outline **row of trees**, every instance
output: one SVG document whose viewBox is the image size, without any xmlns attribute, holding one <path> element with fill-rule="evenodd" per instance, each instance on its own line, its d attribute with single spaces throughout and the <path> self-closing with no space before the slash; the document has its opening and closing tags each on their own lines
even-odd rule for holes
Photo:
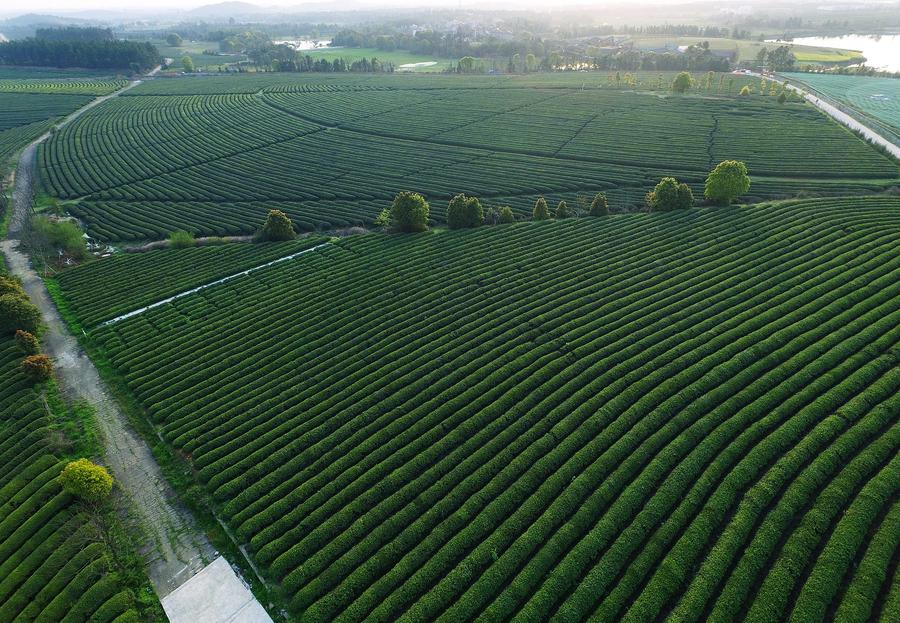
<svg viewBox="0 0 900 623">
<path fill-rule="evenodd" d="M 727 160 L 719 163 L 710 173 L 705 182 L 704 197 L 714 205 L 728 205 L 750 189 L 750 180 L 746 165 L 741 161 Z M 418 232 L 427 230 L 430 210 L 429 204 L 421 194 L 412 192 L 401 192 L 395 198 L 390 207 L 383 210 L 376 221 L 378 225 L 389 226 L 401 232 Z M 510 223 L 515 220 L 512 209 L 507 206 L 496 209 L 491 208 L 485 209 L 478 198 L 459 194 L 450 200 L 447 211 L 447 224 L 452 229 L 473 228 L 488 222 Z M 664 177 L 646 196 L 646 203 L 651 212 L 661 212 L 688 208 L 694 205 L 694 196 L 690 187 L 672 177 Z M 536 200 L 532 213 L 532 220 L 564 219 L 575 215 L 564 199 L 552 211 L 543 195 Z M 599 217 L 609 215 L 609 205 L 605 193 L 597 193 L 590 202 L 586 215 Z"/>
<path fill-rule="evenodd" d="M 158 50 L 151 44 L 146 42 L 107 40 L 81 40 L 77 41 L 28 38 L 0 43 L 0 64 L 23 66 L 34 66 L 67 68 L 71 67 L 139 72 L 145 71 L 159 64 L 161 60 Z"/>
<path fill-rule="evenodd" d="M 361 58 L 349 62 L 342 58 L 330 60 L 323 58 L 316 58 L 298 51 L 287 45 L 277 45 L 269 44 L 247 50 L 247 55 L 256 65 L 270 69 L 277 72 L 305 72 L 338 73 L 348 72 L 357 73 L 392 73 L 395 69 L 392 62 L 384 62 L 376 58 Z"/>
</svg>

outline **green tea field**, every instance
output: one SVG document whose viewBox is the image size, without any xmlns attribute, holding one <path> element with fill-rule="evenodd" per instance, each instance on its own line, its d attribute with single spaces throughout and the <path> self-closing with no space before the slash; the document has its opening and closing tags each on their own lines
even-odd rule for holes
<svg viewBox="0 0 900 623">
<path fill-rule="evenodd" d="M 814 91 L 822 94 L 858 112 L 863 119 L 877 122 L 887 135 L 894 138 L 900 145 L 900 79 L 862 76 L 804 73 L 788 73 L 788 77 L 809 87 Z"/>
<path fill-rule="evenodd" d="M 881 195 L 766 202 L 755 205 L 551 220 L 410 235 L 373 233 L 332 240 L 313 250 L 110 324 L 104 322 L 156 300 L 324 240 L 246 247 L 150 251 L 68 269 L 54 283 L 91 345 L 170 445 L 191 464 L 200 485 L 296 621 L 611 621 L 900 621 L 900 420 L 900 198 Z M 127 238 L 179 227 L 240 230 L 257 200 L 337 220 L 330 206 L 363 207 L 414 181 L 434 197 L 465 189 L 513 198 L 543 191 L 638 188 L 661 169 L 700 173 L 719 154 L 740 155 L 774 178 L 877 180 L 896 176 L 896 166 L 806 108 L 724 98 L 675 99 L 621 92 L 387 89 L 361 101 L 346 85 L 335 89 L 171 97 L 142 93 L 116 99 L 56 136 L 42 155 L 49 185 L 66 197 L 88 196 L 80 209 L 96 231 Z M 363 209 L 340 218 L 366 221 Z"/>
<path fill-rule="evenodd" d="M 200 235 L 251 233 L 270 207 L 287 212 L 299 228 L 308 230 L 372 224 L 379 211 L 401 190 L 416 189 L 434 201 L 433 220 L 442 223 L 447 199 L 459 192 L 478 196 L 492 206 L 509 205 L 521 216 L 528 214 L 537 195 L 575 204 L 601 190 L 607 192 L 615 210 L 626 211 L 642 205 L 645 193 L 665 174 L 690 183 L 697 193 L 710 168 L 723 159 L 745 160 L 755 181 L 748 200 L 808 193 L 838 195 L 876 192 L 898 183 L 898 165 L 808 105 L 767 96 L 738 97 L 745 76 L 719 75 L 683 96 L 672 96 L 662 74 L 639 74 L 634 85 L 619 84 L 612 75 L 549 74 L 529 76 L 236 76 L 152 80 L 93 109 L 53 137 L 40 152 L 41 177 L 46 191 L 67 201 L 93 237 L 103 240 L 158 239 L 179 228 Z"/>
</svg>

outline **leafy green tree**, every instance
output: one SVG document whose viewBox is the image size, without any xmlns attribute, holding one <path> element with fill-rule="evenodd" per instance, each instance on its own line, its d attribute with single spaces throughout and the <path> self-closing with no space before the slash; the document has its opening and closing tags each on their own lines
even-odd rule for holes
<svg viewBox="0 0 900 623">
<path fill-rule="evenodd" d="M 39 353 L 40 347 L 39 342 L 36 336 L 29 332 L 21 330 L 16 330 L 14 338 L 16 345 L 21 352 L 26 355 L 35 355 Z"/>
<path fill-rule="evenodd" d="M 469 74 L 474 73 L 476 68 L 476 59 L 471 56 L 465 56 L 458 61 L 457 69 L 458 73 Z"/>
<path fill-rule="evenodd" d="M 690 73 L 682 70 L 673 80 L 672 87 L 673 92 L 678 93 L 685 93 L 693 84 L 693 80 Z"/>
<path fill-rule="evenodd" d="M 751 90 L 749 86 L 750 85 L 744 85 L 740 91 L 739 95 L 742 96 L 748 96 L 751 94 Z"/>
<path fill-rule="evenodd" d="M 558 204 L 555 211 L 555 218 L 562 219 L 569 217 L 569 213 L 567 203 L 565 200 L 561 200 Z"/>
<path fill-rule="evenodd" d="M 189 73 L 194 73 L 195 69 L 193 61 L 191 57 L 187 55 L 182 57 L 181 62 L 184 72 Z"/>
<path fill-rule="evenodd" d="M 13 335 L 17 329 L 31 333 L 35 333 L 40 323 L 40 311 L 22 295 L 13 294 L 0 295 L 0 334 Z"/>
<path fill-rule="evenodd" d="M 426 230 L 428 225 L 429 211 L 429 205 L 422 195 L 413 192 L 403 191 L 396 196 L 387 215 L 387 223 L 398 230 L 404 232 L 417 232 Z"/>
<path fill-rule="evenodd" d="M 594 197 L 591 203 L 589 213 L 590 216 L 605 216 L 609 215 L 609 210 L 607 198 L 604 193 L 597 193 Z"/>
<path fill-rule="evenodd" d="M 188 248 L 196 245 L 196 241 L 192 233 L 181 230 L 177 230 L 170 234 L 168 239 L 170 248 Z"/>
<path fill-rule="evenodd" d="M 525 70 L 530 73 L 535 71 L 537 68 L 537 61 L 535 55 L 532 53 L 528 53 L 525 58 Z"/>
<path fill-rule="evenodd" d="M 166 37 L 166 41 L 169 46 L 176 47 L 180 47 L 183 43 L 183 39 L 179 34 L 175 33 L 171 33 Z"/>
<path fill-rule="evenodd" d="M 679 184 L 675 178 L 669 177 L 664 177 L 646 197 L 647 204 L 653 212 L 662 212 L 691 207 L 693 203 L 693 195 L 690 187 L 683 183 Z"/>
<path fill-rule="evenodd" d="M 718 204 L 727 205 L 748 191 L 751 183 L 746 165 L 742 162 L 733 160 L 726 160 L 718 164 L 708 176 L 705 183 L 704 195 L 708 199 Z"/>
<path fill-rule="evenodd" d="M 507 224 L 515 222 L 515 217 L 512 208 L 509 206 L 503 206 L 498 209 L 499 219 L 500 224 Z"/>
<path fill-rule="evenodd" d="M 273 209 L 268 212 L 267 218 L 255 237 L 256 241 L 283 241 L 295 239 L 296 235 L 290 218 L 282 211 Z"/>
<path fill-rule="evenodd" d="M 86 459 L 82 458 L 68 463 L 62 471 L 58 479 L 64 490 L 81 499 L 94 504 L 101 502 L 110 495 L 113 485 L 113 478 L 104 467 L 97 465 Z"/>
<path fill-rule="evenodd" d="M 545 198 L 540 196 L 536 201 L 533 210 L 533 220 L 546 220 L 550 218 L 549 208 Z"/>
<path fill-rule="evenodd" d="M 4 275 L 0 275 L 0 296 L 9 294 L 19 296 L 25 297 L 26 295 L 21 283 L 19 280 L 11 276 Z"/>
<path fill-rule="evenodd" d="M 46 381 L 51 378 L 53 369 L 52 362 L 47 355 L 39 354 L 33 354 L 25 357 L 19 365 L 24 375 L 32 382 L 37 383 Z"/>
<path fill-rule="evenodd" d="M 787 101 L 787 97 L 785 89 L 782 89 L 779 95 L 777 100 L 779 104 L 783 104 Z"/>
<path fill-rule="evenodd" d="M 448 226 L 452 229 L 469 228 L 476 227 L 482 224 L 484 220 L 484 210 L 480 201 L 475 197 L 468 197 L 464 194 L 458 194 L 449 202 L 447 213 L 447 218 Z"/>
</svg>

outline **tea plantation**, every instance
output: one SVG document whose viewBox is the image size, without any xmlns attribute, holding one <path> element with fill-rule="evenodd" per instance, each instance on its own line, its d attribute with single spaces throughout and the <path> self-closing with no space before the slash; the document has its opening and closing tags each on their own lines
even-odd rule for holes
<svg viewBox="0 0 900 623">
<path fill-rule="evenodd" d="M 200 236 L 251 233 L 270 207 L 284 210 L 302 230 L 370 224 L 398 191 L 415 189 L 434 201 L 433 221 L 442 223 L 447 199 L 459 192 L 475 195 L 492 206 L 510 205 L 519 216 L 526 216 L 538 194 L 575 204 L 599 191 L 606 191 L 615 210 L 634 210 L 661 176 L 674 175 L 700 192 L 706 173 L 719 161 L 732 158 L 745 160 L 755 181 L 748 200 L 790 196 L 803 192 L 832 196 L 881 191 L 898 183 L 898 165 L 811 107 L 794 101 L 779 104 L 775 96 L 737 96 L 738 88 L 750 79 L 722 74 L 685 96 L 671 96 L 668 76 L 641 75 L 633 85 L 619 84 L 609 76 L 569 74 L 530 76 L 251 76 L 150 81 L 90 111 L 53 137 L 40 154 L 43 184 L 49 193 L 73 202 L 70 209 L 98 240 L 158 239 L 179 228 Z"/>
<path fill-rule="evenodd" d="M 63 296 L 79 316 L 97 353 L 108 360 L 167 441 L 190 461 L 204 490 L 299 621 L 342 621 L 899 621 L 900 502 L 900 198 L 883 196 L 764 203 L 754 206 L 548 221 L 409 235 L 357 235 L 112 324 L 97 324 L 164 292 L 149 279 L 119 286 L 148 267 L 188 287 L 186 261 L 200 274 L 219 275 L 212 250 L 154 252 L 72 269 L 59 278 Z M 219 188 L 248 194 L 359 192 L 365 178 L 377 194 L 404 180 L 390 173 L 406 161 L 434 193 L 477 183 L 488 162 L 509 157 L 545 164 L 547 176 L 499 175 L 493 181 L 524 193 L 541 184 L 602 185 L 630 148 L 579 152 L 579 141 L 507 143 L 505 152 L 467 146 L 433 152 L 384 139 L 376 118 L 353 120 L 358 129 L 310 129 L 316 108 L 281 99 L 304 116 L 274 114 L 264 95 L 184 97 L 170 105 L 144 94 L 116 102 L 58 137 L 44 154 L 48 168 L 71 167 L 73 192 L 113 193 L 124 206 L 119 234 L 133 232 L 126 217 L 152 205 L 162 219 L 185 220 L 184 205 Z M 831 153 L 857 149 L 860 160 L 843 175 L 889 176 L 893 165 L 799 107 L 784 132 L 818 132 Z M 302 160 L 289 175 L 249 183 L 227 173 L 230 161 L 252 166 L 286 149 L 299 159 L 327 137 L 333 159 L 319 172 Z M 416 121 L 393 130 L 411 136 L 463 94 L 411 93 L 420 103 L 400 102 Z M 253 157 L 233 154 L 232 134 L 245 132 L 220 115 L 240 109 L 271 118 L 254 132 L 261 147 Z M 506 105 L 481 94 L 484 116 L 539 118 L 544 97 L 510 93 Z M 111 162 L 114 132 L 142 137 L 146 127 L 172 131 L 133 158 L 120 149 L 115 170 L 91 162 Z M 628 114 L 624 99 L 656 96 L 617 93 L 592 123 L 622 131 L 602 117 Z M 659 101 L 677 119 L 678 111 L 744 104 L 701 101 L 675 105 Z M 533 149 L 586 153 L 581 160 L 522 154 Z M 179 178 L 183 202 L 151 198 Z M 837 164 L 811 158 L 807 175 L 827 177 Z M 557 93 L 573 116 L 588 94 Z M 672 166 L 704 168 L 693 149 Z M 749 103 L 748 117 L 769 115 L 769 103 Z M 343 158 L 371 158 L 371 165 L 344 170 Z M 685 132 L 679 140 L 704 142 L 707 132 Z M 726 122 L 710 144 L 730 140 Z M 116 114 L 133 105 L 144 111 L 136 117 Z M 466 131 L 434 126 L 434 135 Z M 99 297 L 107 283 L 120 295 Z M 607 104 L 599 93 L 585 108 Z M 195 143 L 203 153 L 171 147 Z M 664 149 L 646 159 L 664 164 Z M 235 269 L 248 258 L 232 251 Z M 222 133 L 200 131 L 221 121 Z M 375 152 L 355 150 L 363 139 Z"/>
</svg>

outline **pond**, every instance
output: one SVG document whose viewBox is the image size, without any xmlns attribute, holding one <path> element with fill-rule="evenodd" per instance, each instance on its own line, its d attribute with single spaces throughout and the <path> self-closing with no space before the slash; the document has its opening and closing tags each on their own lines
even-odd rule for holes
<svg viewBox="0 0 900 623">
<path fill-rule="evenodd" d="M 860 51 L 867 58 L 865 65 L 882 71 L 900 72 L 900 34 L 892 35 L 880 35 L 848 34 L 848 35 L 828 37 L 799 37 L 792 40 L 795 44 L 856 50 Z"/>
</svg>

